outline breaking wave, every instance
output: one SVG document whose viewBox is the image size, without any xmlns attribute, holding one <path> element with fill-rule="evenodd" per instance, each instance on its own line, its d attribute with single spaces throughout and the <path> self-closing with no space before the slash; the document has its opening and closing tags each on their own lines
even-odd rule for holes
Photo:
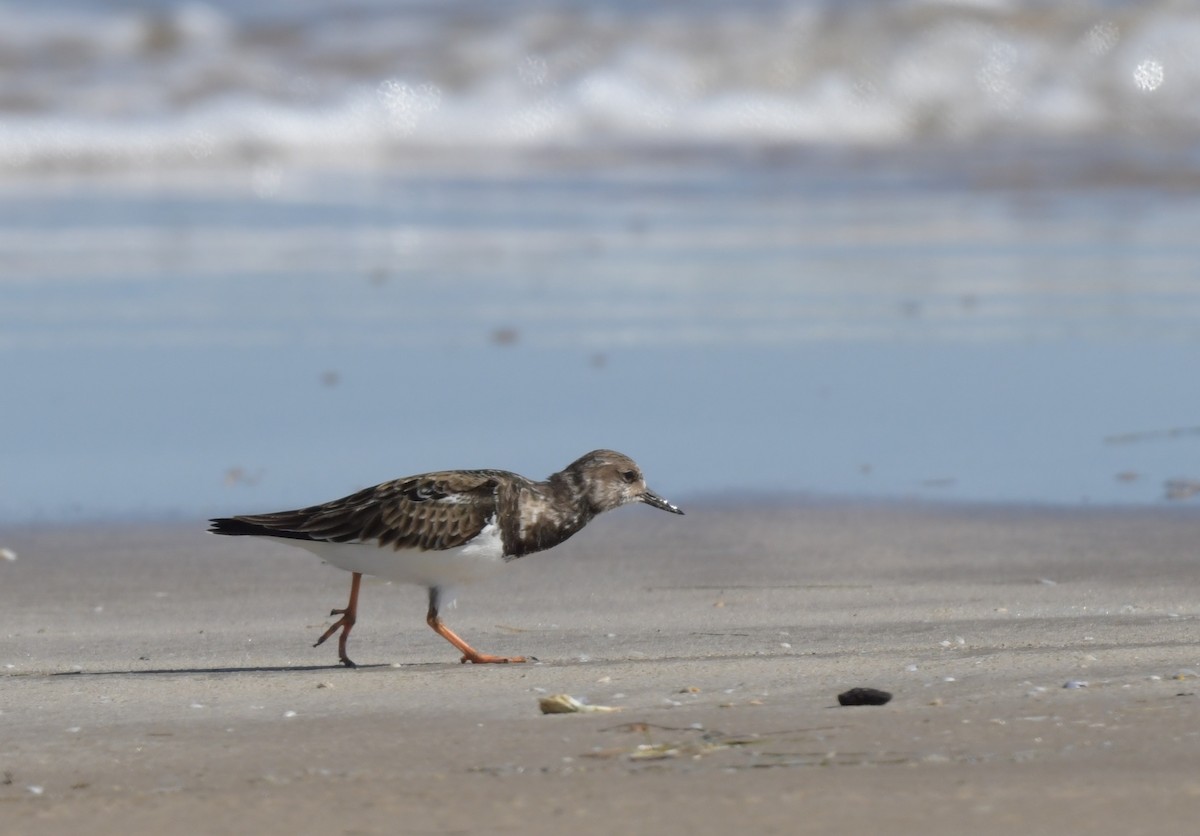
<svg viewBox="0 0 1200 836">
<path fill-rule="evenodd" d="M 1137 4 L 1008 2 L 698 3 L 683 7 L 654 3 L 454 3 L 244 4 L 227 0 L 212 5 L 147 3 L 136 9 L 109 13 L 90 6 L 0 6 L 0 165 L 5 167 L 128 166 L 271 158 L 348 162 L 420 148 L 467 149 L 612 144 L 683 146 L 734 144 L 906 144 L 1004 135 L 1017 138 L 1185 136 L 1200 125 L 1200 10 L 1167 1 Z"/>
</svg>

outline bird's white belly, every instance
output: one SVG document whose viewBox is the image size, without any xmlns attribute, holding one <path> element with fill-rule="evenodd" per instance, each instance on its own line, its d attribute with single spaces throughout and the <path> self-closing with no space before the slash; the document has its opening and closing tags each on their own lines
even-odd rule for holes
<svg viewBox="0 0 1200 836">
<path fill-rule="evenodd" d="M 504 565 L 503 546 L 498 526 L 489 523 L 475 539 L 463 546 L 444 550 L 395 550 L 389 546 L 381 547 L 373 543 L 339 543 L 278 538 L 272 538 L 279 542 L 306 549 L 331 565 L 346 571 L 361 573 L 392 581 L 429 587 L 450 587 L 473 582 L 488 577 Z"/>
</svg>

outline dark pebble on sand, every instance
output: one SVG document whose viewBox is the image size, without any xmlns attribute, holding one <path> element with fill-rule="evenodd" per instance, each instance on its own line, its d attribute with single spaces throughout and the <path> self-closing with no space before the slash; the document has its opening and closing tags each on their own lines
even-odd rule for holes
<svg viewBox="0 0 1200 836">
<path fill-rule="evenodd" d="M 872 688 L 857 687 L 849 690 L 838 695 L 838 701 L 843 706 L 876 705 L 884 705 L 892 699 L 892 693 Z"/>
</svg>

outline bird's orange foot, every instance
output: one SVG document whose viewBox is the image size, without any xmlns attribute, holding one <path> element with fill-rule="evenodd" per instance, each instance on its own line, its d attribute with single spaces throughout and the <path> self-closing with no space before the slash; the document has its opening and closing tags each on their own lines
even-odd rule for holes
<svg viewBox="0 0 1200 836">
<path fill-rule="evenodd" d="M 464 654 L 459 662 L 464 663 L 470 662 L 476 664 L 494 663 L 498 664 L 509 663 L 523 663 L 527 661 L 527 657 L 521 656 L 516 656 L 510 657 L 487 654 L 475 653 Z"/>
<path fill-rule="evenodd" d="M 339 630 L 342 631 L 339 641 L 339 658 L 342 664 L 350 669 L 358 666 L 346 654 L 345 650 L 346 638 L 356 619 L 354 613 L 339 609 L 331 610 L 330 615 L 341 615 L 342 617 L 328 628 L 312 647 L 318 647 Z"/>
</svg>

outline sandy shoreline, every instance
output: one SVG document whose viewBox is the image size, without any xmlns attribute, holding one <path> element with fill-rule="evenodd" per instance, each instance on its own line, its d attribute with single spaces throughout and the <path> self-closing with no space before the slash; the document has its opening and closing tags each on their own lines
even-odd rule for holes
<svg viewBox="0 0 1200 836">
<path fill-rule="evenodd" d="M 467 590 L 447 621 L 483 651 L 537 655 L 539 665 L 466 667 L 424 624 L 422 590 L 366 584 L 350 652 L 363 669 L 334 668 L 334 647 L 311 648 L 331 607 L 343 605 L 349 578 L 294 550 L 208 536 L 197 526 L 107 526 L 8 530 L 2 538 L 19 560 L 0 564 L 4 624 L 0 666 L 0 833 L 273 832 L 334 833 L 571 832 L 805 832 L 849 827 L 920 833 L 1186 833 L 1200 814 L 1200 683 L 1187 672 L 1200 670 L 1200 515 L 1192 511 L 1080 511 L 827 505 L 763 511 L 705 508 L 676 520 L 630 510 L 604 517 L 560 550 L 521 560 L 495 582 Z M 614 714 L 541 717 L 536 698 L 559 691 L 624 709 Z M 860 685 L 887 689 L 896 697 L 882 708 L 837 708 L 836 693 Z"/>
</svg>

